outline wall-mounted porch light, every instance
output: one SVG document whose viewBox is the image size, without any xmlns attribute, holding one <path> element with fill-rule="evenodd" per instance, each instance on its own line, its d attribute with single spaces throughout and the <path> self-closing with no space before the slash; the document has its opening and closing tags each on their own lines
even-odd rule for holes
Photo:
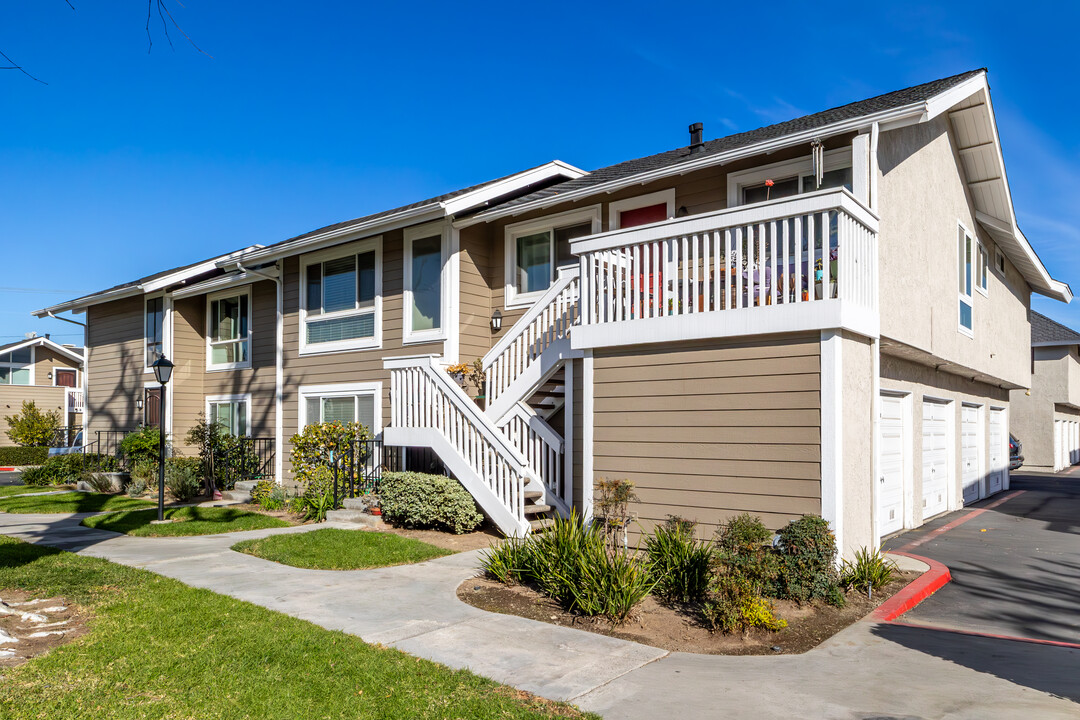
<svg viewBox="0 0 1080 720">
<path fill-rule="evenodd" d="M 135 401 L 135 406 L 137 411 L 141 412 L 143 409 L 143 401 L 142 397 L 137 397 Z"/>
<path fill-rule="evenodd" d="M 502 314 L 497 308 L 492 314 L 490 322 L 492 331 L 497 333 L 501 330 Z"/>
</svg>

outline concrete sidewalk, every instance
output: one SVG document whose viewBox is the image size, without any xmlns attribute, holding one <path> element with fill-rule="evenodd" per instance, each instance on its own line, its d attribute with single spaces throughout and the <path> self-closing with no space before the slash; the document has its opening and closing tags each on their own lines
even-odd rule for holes
<svg viewBox="0 0 1080 720">
<path fill-rule="evenodd" d="M 229 550 L 231 545 L 243 539 L 314 529 L 306 527 L 187 538 L 135 538 L 79 527 L 80 516 L 0 514 L 0 533 L 134 566 L 340 630 L 458 668 L 466 667 L 492 679 L 554 699 L 567 700 L 611 718 L 654 718 L 668 714 L 686 718 L 867 718 L 874 717 L 969 718 L 1076 718 L 1080 708 L 1065 698 L 1080 672 L 1080 652 L 1064 649 L 1052 659 L 1022 643 L 1003 643 L 992 649 L 997 665 L 986 662 L 987 647 L 963 647 L 964 640 L 900 637 L 896 626 L 858 623 L 804 656 L 728 657 L 671 653 L 639 644 L 510 616 L 486 613 L 456 600 L 456 586 L 474 575 L 478 552 L 464 553 L 411 566 L 347 572 L 304 570 L 280 565 Z"/>
</svg>

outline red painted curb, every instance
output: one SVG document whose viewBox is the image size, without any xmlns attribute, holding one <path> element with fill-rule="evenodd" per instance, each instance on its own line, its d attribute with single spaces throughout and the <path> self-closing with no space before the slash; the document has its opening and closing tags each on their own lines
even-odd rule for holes
<svg viewBox="0 0 1080 720">
<path fill-rule="evenodd" d="M 15 470 L 17 469 L 14 467 L 0 467 L 0 472 L 16 471 Z"/>
<path fill-rule="evenodd" d="M 945 585 L 951 580 L 951 574 L 948 568 L 938 561 L 904 552 L 893 551 L 889 554 L 900 555 L 918 560 L 929 565 L 930 569 L 899 592 L 880 605 L 871 615 L 871 620 L 879 622 L 887 622 L 895 619 L 915 607 L 924 600 Z"/>
</svg>

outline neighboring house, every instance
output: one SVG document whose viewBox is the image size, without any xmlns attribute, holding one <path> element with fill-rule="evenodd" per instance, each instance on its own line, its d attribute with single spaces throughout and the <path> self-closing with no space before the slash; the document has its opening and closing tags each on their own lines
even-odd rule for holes
<svg viewBox="0 0 1080 720">
<path fill-rule="evenodd" d="M 14 446 L 7 434 L 8 426 L 5 418 L 18 414 L 24 401 L 33 401 L 41 411 L 56 411 L 60 413 L 63 425 L 69 428 L 81 425 L 83 408 L 83 348 L 70 345 L 60 345 L 45 336 L 29 338 L 25 340 L 0 346 L 0 446 Z M 74 433 L 68 432 L 68 439 L 74 439 Z"/>
<path fill-rule="evenodd" d="M 313 420 L 356 419 L 370 425 L 386 445 L 433 449 L 502 530 L 520 535 L 545 507 L 592 516 L 596 478 L 630 478 L 640 499 L 630 507 L 646 530 L 672 514 L 698 520 L 706 534 L 737 512 L 757 513 L 773 529 L 804 513 L 820 513 L 831 523 L 844 554 L 1007 486 L 1009 390 L 1029 387 L 1028 315 L 1032 291 L 1067 302 L 1072 291 L 1050 276 L 1016 223 L 984 70 L 978 70 L 707 143 L 691 125 L 691 145 L 587 173 L 557 162 L 474 187 L 156 275 L 38 312 L 87 312 L 90 428 L 122 427 L 144 420 L 135 407 L 152 378 L 147 368 L 159 349 L 177 364 L 164 423 L 178 441 L 201 413 L 227 418 L 234 432 L 276 439 L 278 477 L 288 481 L 288 437 Z M 445 365 L 479 357 L 487 374 L 485 408 L 478 407 L 445 373 Z"/>
<path fill-rule="evenodd" d="M 1031 382 L 1029 391 L 1016 390 L 1012 394 L 1012 433 L 1023 443 L 1024 467 L 1037 470 L 1058 471 L 1080 462 L 1080 333 L 1034 311 L 1031 315 Z"/>
</svg>

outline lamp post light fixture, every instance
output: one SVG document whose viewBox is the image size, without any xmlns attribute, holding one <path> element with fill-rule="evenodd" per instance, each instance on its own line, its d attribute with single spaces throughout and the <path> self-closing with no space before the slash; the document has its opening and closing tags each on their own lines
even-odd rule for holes
<svg viewBox="0 0 1080 720">
<path fill-rule="evenodd" d="M 165 437 L 164 418 L 165 420 L 166 386 L 170 379 L 174 365 L 163 354 L 151 365 L 155 378 L 160 385 L 160 399 L 158 425 L 159 431 L 159 474 L 158 483 L 159 487 L 158 513 L 157 522 L 164 522 Z"/>
</svg>

